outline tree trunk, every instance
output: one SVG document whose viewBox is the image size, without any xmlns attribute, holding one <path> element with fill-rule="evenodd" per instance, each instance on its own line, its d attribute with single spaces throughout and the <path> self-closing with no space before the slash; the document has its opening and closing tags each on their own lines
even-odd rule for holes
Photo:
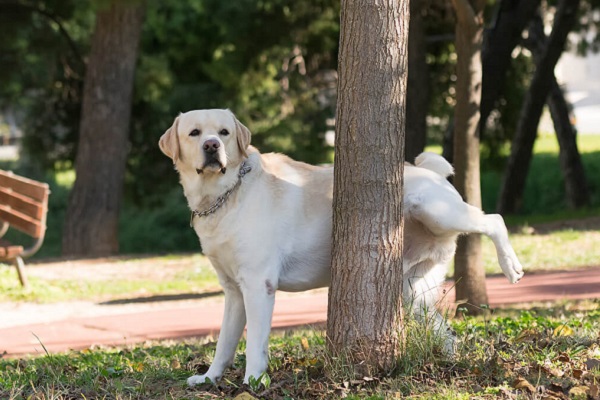
<svg viewBox="0 0 600 400">
<path fill-rule="evenodd" d="M 559 144 L 559 158 L 565 184 L 565 189 L 568 206 L 573 209 L 589 206 L 590 201 L 590 194 L 585 172 L 577 146 L 576 136 L 577 132 L 570 119 L 569 106 L 554 74 L 552 74 L 550 92 L 547 102 Z M 537 14 L 532 20 L 526 45 L 532 52 L 535 62 L 539 63 L 541 57 L 547 41 L 541 16 Z"/>
<path fill-rule="evenodd" d="M 395 366 L 402 338 L 402 204 L 405 104 L 406 93 L 409 10 L 408 0 L 342 0 L 339 63 L 339 85 L 337 113 L 333 209 L 332 282 L 330 290 L 327 329 L 329 347 L 333 354 L 348 356 L 361 369 L 358 373 L 389 371 Z"/>
<path fill-rule="evenodd" d="M 494 108 L 495 104 L 503 89 L 507 71 L 511 63 L 513 50 L 521 41 L 522 33 L 538 8 L 541 0 L 501 0 L 490 28 L 485 31 L 482 53 L 483 76 L 482 81 L 482 93 L 480 111 L 481 115 L 480 122 L 480 133 L 484 133 L 489 115 Z"/>
<path fill-rule="evenodd" d="M 477 207 L 481 208 L 479 134 L 479 107 L 481 96 L 481 82 L 482 76 L 481 49 L 483 33 L 483 12 L 486 0 L 452 0 L 457 15 L 456 36 L 457 67 L 456 102 L 454 124 L 454 164 L 456 172 L 453 183 L 466 202 Z M 468 301 L 464 304 L 471 313 L 477 313 L 480 309 L 479 305 L 488 303 L 484 272 L 482 264 L 480 235 L 471 234 L 459 237 L 455 260 L 455 278 L 456 300 Z"/>
<path fill-rule="evenodd" d="M 529 89 L 525 98 L 519 121 L 511 149 L 511 153 L 504 174 L 497 208 L 498 212 L 504 214 L 517 212 L 521 208 L 526 180 L 532 156 L 533 147 L 537 134 L 538 126 L 545 102 L 550 92 L 552 79 L 555 67 L 564 49 L 567 38 L 575 23 L 580 0 L 561 0 L 556 11 L 552 32 L 538 63 Z"/>
<path fill-rule="evenodd" d="M 405 130 L 406 134 L 405 151 L 405 160 L 413 164 L 415 158 L 424 150 L 426 143 L 427 126 L 426 121 L 429 105 L 429 73 L 426 59 L 427 49 L 423 17 L 421 12 L 423 0 L 410 0 L 410 21 L 408 45 L 408 74 L 406 106 L 406 119 Z"/>
<path fill-rule="evenodd" d="M 569 208 L 576 209 L 589 206 L 590 202 L 590 194 L 585 172 L 579 151 L 577 145 L 577 133 L 575 127 L 571 124 L 568 104 L 562 91 L 555 78 L 552 83 L 551 90 L 548 100 L 548 104 L 559 144 L 559 159 L 564 180 L 567 204 Z"/>
<path fill-rule="evenodd" d="M 100 9 L 97 14 L 84 86 L 80 134 L 75 167 L 77 177 L 70 195 L 63 235 L 63 255 L 105 255 L 118 253 L 118 220 L 126 162 L 134 73 L 145 6 L 139 2 L 122 2 L 114 0 L 109 7 Z"/>
</svg>

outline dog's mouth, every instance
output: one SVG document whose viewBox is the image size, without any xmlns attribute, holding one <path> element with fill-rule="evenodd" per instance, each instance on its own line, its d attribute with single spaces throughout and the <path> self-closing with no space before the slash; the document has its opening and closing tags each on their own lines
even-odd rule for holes
<svg viewBox="0 0 600 400">
<path fill-rule="evenodd" d="M 213 156 L 207 156 L 207 158 L 203 165 L 201 169 L 196 169 L 197 174 L 202 174 L 206 171 L 215 172 L 220 172 L 225 175 L 226 171 L 226 167 L 217 157 Z"/>
</svg>

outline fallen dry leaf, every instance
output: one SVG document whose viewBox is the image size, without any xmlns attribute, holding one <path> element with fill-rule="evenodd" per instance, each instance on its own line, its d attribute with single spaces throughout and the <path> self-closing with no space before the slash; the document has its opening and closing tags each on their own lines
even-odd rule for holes
<svg viewBox="0 0 600 400">
<path fill-rule="evenodd" d="M 557 377 L 561 377 L 564 375 L 564 371 L 561 370 L 557 368 L 545 368 L 545 371 L 551 375 Z"/>
<path fill-rule="evenodd" d="M 574 369 L 572 372 L 574 378 L 579 379 L 581 379 L 587 375 L 587 371 L 586 371 L 579 369 Z"/>
<path fill-rule="evenodd" d="M 541 368 L 543 371 L 555 377 L 561 377 L 565 374 L 564 370 L 562 370 L 553 366 L 551 362 L 548 359 Z"/>
<path fill-rule="evenodd" d="M 570 363 L 571 361 L 570 356 L 567 354 L 563 352 L 564 353 L 560 353 L 560 355 L 558 357 L 558 361 L 560 361 L 564 363 Z"/>
<path fill-rule="evenodd" d="M 513 388 L 522 390 L 525 389 L 532 393 L 536 392 L 535 391 L 535 387 L 524 378 L 520 377 L 513 382 L 512 386 Z"/>
<path fill-rule="evenodd" d="M 533 329 L 526 329 L 522 331 L 521 331 L 517 337 L 516 340 L 517 343 L 530 342 L 532 342 L 541 338 L 541 333 Z"/>
<path fill-rule="evenodd" d="M 560 400 L 567 399 L 569 398 L 562 393 L 563 392 L 558 392 L 547 390 L 542 397 L 543 400 Z"/>
<path fill-rule="evenodd" d="M 239 394 L 233 399 L 236 400 L 257 400 L 255 397 L 250 394 L 246 392 L 244 392 Z"/>
<path fill-rule="evenodd" d="M 302 347 L 304 350 L 308 350 L 309 348 L 309 343 L 306 337 L 302 337 L 301 342 Z"/>
<path fill-rule="evenodd" d="M 573 397 L 578 396 L 587 396 L 590 391 L 590 388 L 586 386 L 575 386 L 569 390 L 569 395 Z"/>
<path fill-rule="evenodd" d="M 600 399 L 600 388 L 598 385 L 592 384 L 590 385 L 589 386 L 590 390 L 588 394 L 588 396 L 595 400 L 596 400 Z"/>
<path fill-rule="evenodd" d="M 562 324 L 555 328 L 553 332 L 553 336 L 555 337 L 562 336 L 572 336 L 574 332 L 572 328 L 565 324 Z"/>
</svg>

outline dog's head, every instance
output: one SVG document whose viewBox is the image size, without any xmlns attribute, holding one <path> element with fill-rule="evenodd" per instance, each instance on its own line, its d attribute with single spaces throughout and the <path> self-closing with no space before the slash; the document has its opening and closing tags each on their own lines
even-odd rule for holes
<svg viewBox="0 0 600 400">
<path fill-rule="evenodd" d="M 229 110 L 212 109 L 210 110 L 196 110 L 180 114 L 175 120 L 173 124 L 160 138 L 159 145 L 162 152 L 172 159 L 177 168 L 194 169 L 198 174 L 211 173 L 224 173 L 229 165 L 237 165 L 247 156 L 246 151 L 250 143 L 251 133 Z"/>
</svg>

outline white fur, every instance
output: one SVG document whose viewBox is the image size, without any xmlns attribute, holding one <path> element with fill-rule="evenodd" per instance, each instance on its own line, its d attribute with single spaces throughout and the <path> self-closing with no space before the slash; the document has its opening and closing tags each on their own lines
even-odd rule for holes
<svg viewBox="0 0 600 400">
<path fill-rule="evenodd" d="M 415 158 L 415 166 L 428 169 L 444 177 L 447 177 L 454 174 L 454 170 L 451 164 L 447 162 L 444 158 L 434 153 L 428 152 L 423 152 Z"/>
<path fill-rule="evenodd" d="M 333 171 L 331 167 L 316 167 L 294 161 L 283 155 L 260 153 L 249 144 L 249 132 L 228 110 L 199 110 L 180 115 L 172 127 L 161 137 L 160 146 L 164 153 L 173 158 L 191 210 L 204 210 L 235 183 L 245 152 L 251 169 L 238 189 L 217 212 L 209 216 L 194 219 L 193 226 L 200 239 L 203 250 L 215 268 L 225 293 L 225 314 L 213 363 L 205 374 L 188 378 L 189 386 L 204 383 L 206 379 L 217 381 L 233 360 L 238 342 L 247 324 L 247 364 L 244 383 L 252 376 L 259 377 L 267 368 L 269 335 L 276 290 L 299 291 L 330 285 L 330 271 Z M 405 302 L 411 304 L 416 315 L 424 319 L 430 317 L 445 336 L 445 348 L 450 353 L 454 346 L 454 337 L 449 332 L 445 321 L 435 310 L 448 265 L 455 252 L 457 236 L 462 233 L 481 233 L 491 237 L 496 247 L 500 267 L 511 282 L 517 282 L 523 275 L 521 266 L 509 242 L 503 219 L 498 215 L 484 215 L 480 210 L 465 203 L 445 177 L 452 173 L 452 166 L 439 155 L 424 152 L 416 160 L 417 166 L 405 165 L 404 210 L 404 281 L 403 294 Z M 217 168 L 207 168 L 199 175 L 205 159 L 201 146 L 207 138 L 216 136 L 226 153 L 221 161 L 228 171 L 223 175 Z M 188 133 L 195 128 L 201 130 L 201 135 L 191 138 Z M 231 133 L 226 136 L 219 135 L 222 128 Z"/>
</svg>

